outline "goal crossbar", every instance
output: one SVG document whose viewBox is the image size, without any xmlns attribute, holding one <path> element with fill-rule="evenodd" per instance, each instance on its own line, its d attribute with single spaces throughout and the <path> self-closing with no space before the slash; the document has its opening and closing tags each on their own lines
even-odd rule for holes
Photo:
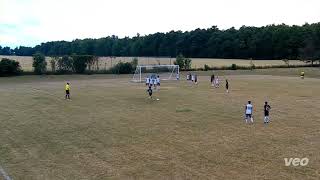
<svg viewBox="0 0 320 180">
<path fill-rule="evenodd" d="M 179 79 L 179 65 L 138 65 L 136 68 L 136 69 L 131 81 L 134 82 L 140 82 L 144 81 L 145 78 L 151 75 L 160 75 L 160 79 L 163 80 L 175 80 Z"/>
<path fill-rule="evenodd" d="M 140 68 L 147 67 L 179 67 L 179 65 L 138 65 L 137 68 L 142 67 Z"/>
</svg>

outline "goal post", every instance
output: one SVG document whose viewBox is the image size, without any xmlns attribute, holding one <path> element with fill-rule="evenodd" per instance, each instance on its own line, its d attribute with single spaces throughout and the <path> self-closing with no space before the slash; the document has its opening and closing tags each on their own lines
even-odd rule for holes
<svg viewBox="0 0 320 180">
<path fill-rule="evenodd" d="M 136 69 L 131 81 L 134 82 L 144 82 L 147 77 L 155 76 L 159 76 L 160 78 L 160 80 L 179 80 L 180 74 L 179 65 L 138 65 L 136 68 Z"/>
</svg>

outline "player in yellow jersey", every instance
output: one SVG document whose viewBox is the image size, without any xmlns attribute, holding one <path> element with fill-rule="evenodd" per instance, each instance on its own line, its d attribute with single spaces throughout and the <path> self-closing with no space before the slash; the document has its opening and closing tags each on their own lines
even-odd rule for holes
<svg viewBox="0 0 320 180">
<path fill-rule="evenodd" d="M 66 96 L 65 94 L 65 99 L 70 99 L 70 85 L 68 82 L 65 86 Z"/>
<path fill-rule="evenodd" d="M 304 79 L 305 74 L 303 70 L 300 75 L 301 79 Z"/>
</svg>

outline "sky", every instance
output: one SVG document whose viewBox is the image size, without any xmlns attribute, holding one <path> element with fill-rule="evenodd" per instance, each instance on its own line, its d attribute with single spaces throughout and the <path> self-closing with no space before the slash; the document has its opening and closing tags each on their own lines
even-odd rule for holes
<svg viewBox="0 0 320 180">
<path fill-rule="evenodd" d="M 160 32 L 168 32 L 172 30 L 190 31 L 199 28 L 209 28 L 213 26 L 217 26 L 221 29 L 227 29 L 233 27 L 238 28 L 243 25 L 259 27 L 272 24 L 302 25 L 306 23 L 311 23 L 320 22 L 320 0 L 0 0 L 0 46 L 8 46 L 13 48 L 19 46 L 34 46 L 44 42 L 60 40 L 71 41 L 75 39 L 93 38 L 97 38 L 116 35 L 121 38 L 127 36 L 132 37 L 138 34 L 145 35 Z"/>
</svg>

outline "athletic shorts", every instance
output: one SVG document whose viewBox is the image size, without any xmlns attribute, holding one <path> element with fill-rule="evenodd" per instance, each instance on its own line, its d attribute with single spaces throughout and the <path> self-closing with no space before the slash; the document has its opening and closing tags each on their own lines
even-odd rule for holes
<svg viewBox="0 0 320 180">
<path fill-rule="evenodd" d="M 252 116 L 252 114 L 246 114 L 246 118 L 251 118 Z"/>
<path fill-rule="evenodd" d="M 149 96 L 152 96 L 152 93 L 149 93 Z"/>
<path fill-rule="evenodd" d="M 66 94 L 68 94 L 69 96 L 70 92 L 69 90 L 68 90 L 66 90 Z"/>
<path fill-rule="evenodd" d="M 160 83 L 157 83 L 158 86 L 160 86 Z"/>
</svg>

